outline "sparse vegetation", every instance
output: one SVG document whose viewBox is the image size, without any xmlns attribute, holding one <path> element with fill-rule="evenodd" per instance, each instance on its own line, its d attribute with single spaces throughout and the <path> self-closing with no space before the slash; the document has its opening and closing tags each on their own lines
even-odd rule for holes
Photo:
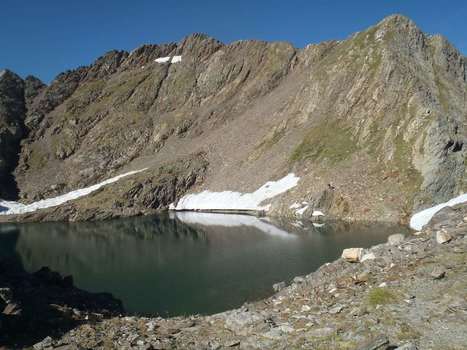
<svg viewBox="0 0 467 350">
<path fill-rule="evenodd" d="M 357 142 L 348 129 L 337 124 L 326 123 L 322 123 L 310 129 L 300 144 L 294 149 L 289 161 L 294 162 L 308 160 L 326 160 L 332 163 L 336 163 L 346 159 L 358 149 Z"/>
<path fill-rule="evenodd" d="M 400 330 L 398 334 L 398 338 L 402 340 L 412 340 L 420 338 L 421 334 L 416 330 L 412 327 L 406 323 L 405 323 L 400 326 Z"/>
<path fill-rule="evenodd" d="M 371 289 L 369 293 L 368 294 L 368 298 L 367 300 L 369 305 L 372 306 L 383 305 L 392 303 L 396 301 L 397 300 L 397 296 L 387 288 L 377 287 L 372 289 Z"/>
</svg>

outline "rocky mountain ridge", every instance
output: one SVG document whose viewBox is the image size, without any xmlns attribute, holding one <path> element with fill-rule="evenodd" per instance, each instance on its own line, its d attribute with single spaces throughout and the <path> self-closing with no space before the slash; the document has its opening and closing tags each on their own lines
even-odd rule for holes
<svg viewBox="0 0 467 350">
<path fill-rule="evenodd" d="M 34 78 L 5 80 L 9 73 L 0 75 L 0 130 L 16 127 L 14 141 L 2 131 L 0 142 L 7 142 L 13 156 L 0 154 L 3 196 L 18 197 L 21 201 L 29 202 L 93 184 L 114 174 L 149 167 L 149 171 L 60 208 L 38 214 L 38 219 L 86 219 L 138 214 L 166 208 L 188 191 L 253 191 L 268 181 L 295 172 L 301 179 L 298 186 L 272 203 L 272 215 L 297 216 L 291 205 L 306 201 L 310 207 L 302 213 L 307 218 L 316 207 L 333 217 L 352 219 L 405 220 L 413 211 L 444 201 L 467 190 L 467 112 L 466 103 L 467 80 L 466 59 L 444 37 L 425 35 L 409 18 L 395 15 L 342 41 L 331 41 L 298 49 L 284 42 L 239 41 L 226 45 L 203 34 L 194 34 L 177 43 L 142 46 L 131 52 L 110 51 L 89 66 L 62 73 L 47 87 Z M 155 58 L 182 56 L 180 63 L 156 63 Z M 18 91 L 13 99 L 19 105 L 11 107 L 9 95 L 16 89 L 2 88 L 10 80 Z M 3 180 L 12 170 L 17 189 Z M 141 185 L 149 190 L 135 192 Z"/>
</svg>

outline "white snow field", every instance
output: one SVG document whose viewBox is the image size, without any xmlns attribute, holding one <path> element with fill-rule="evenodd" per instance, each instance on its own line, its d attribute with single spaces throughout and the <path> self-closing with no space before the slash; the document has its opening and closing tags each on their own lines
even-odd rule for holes
<svg viewBox="0 0 467 350">
<path fill-rule="evenodd" d="M 182 56 L 178 55 L 178 56 L 169 57 L 171 56 L 164 57 L 160 57 L 155 59 L 154 61 L 157 63 L 169 63 L 167 62 L 174 63 L 178 63 L 182 61 Z"/>
<path fill-rule="evenodd" d="M 141 172 L 148 168 L 128 172 L 114 177 L 92 186 L 69 192 L 65 194 L 52 198 L 41 200 L 27 205 L 15 202 L 0 200 L 0 215 L 23 214 L 33 212 L 39 209 L 43 209 L 58 206 L 67 202 L 87 195 L 95 191 L 108 184 L 114 183 L 122 178 Z"/>
<path fill-rule="evenodd" d="M 174 56 L 171 61 L 171 63 L 178 63 L 182 61 L 182 56 L 180 55 L 176 56 Z"/>
<path fill-rule="evenodd" d="M 276 181 L 269 181 L 254 192 L 250 193 L 243 193 L 230 191 L 216 192 L 204 191 L 200 193 L 186 195 L 179 200 L 176 206 L 171 206 L 170 209 L 175 210 L 249 210 L 268 211 L 270 208 L 270 204 L 266 205 L 261 205 L 261 203 L 287 191 L 297 185 L 299 178 L 292 173 Z"/>
<path fill-rule="evenodd" d="M 169 56 L 165 57 L 160 57 L 155 59 L 155 62 L 158 63 L 166 63 L 170 61 L 171 57 Z"/>
<path fill-rule="evenodd" d="M 449 201 L 421 211 L 413 215 L 410 220 L 410 227 L 415 230 L 422 230 L 423 226 L 427 224 L 436 213 L 447 206 L 451 207 L 458 204 L 467 202 L 467 194 L 463 194 L 450 200 Z"/>
<path fill-rule="evenodd" d="M 230 227 L 247 226 L 254 227 L 267 234 L 283 238 L 293 239 L 298 237 L 285 231 L 257 217 L 248 215 L 237 215 L 214 213 L 206 213 L 185 211 L 183 212 L 178 212 L 174 215 L 181 221 L 187 224 L 195 224 L 206 226 L 217 226 Z"/>
</svg>

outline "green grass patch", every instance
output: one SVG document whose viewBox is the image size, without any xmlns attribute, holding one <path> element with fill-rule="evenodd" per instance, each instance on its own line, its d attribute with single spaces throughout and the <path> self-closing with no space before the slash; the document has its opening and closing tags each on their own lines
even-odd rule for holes
<svg viewBox="0 0 467 350">
<path fill-rule="evenodd" d="M 382 288 L 378 287 L 370 290 L 367 301 L 370 306 L 384 305 L 387 304 L 393 303 L 397 301 L 397 296 L 392 292 L 386 288 Z"/>
<path fill-rule="evenodd" d="M 421 337 L 421 333 L 413 328 L 407 324 L 403 323 L 405 324 L 402 324 L 398 333 L 397 336 L 399 339 L 405 341 L 418 339 Z"/>
<path fill-rule="evenodd" d="M 286 123 L 281 123 L 273 128 L 262 140 L 255 148 L 254 154 L 252 155 L 252 159 L 256 159 L 260 156 L 263 151 L 267 151 L 271 148 L 282 139 L 286 132 Z"/>
<path fill-rule="evenodd" d="M 290 158 L 291 163 L 307 160 L 322 160 L 326 159 L 332 163 L 337 163 L 350 157 L 358 148 L 356 142 L 349 129 L 338 125 L 335 123 L 322 123 L 310 129 L 302 141 L 294 150 Z"/>
</svg>

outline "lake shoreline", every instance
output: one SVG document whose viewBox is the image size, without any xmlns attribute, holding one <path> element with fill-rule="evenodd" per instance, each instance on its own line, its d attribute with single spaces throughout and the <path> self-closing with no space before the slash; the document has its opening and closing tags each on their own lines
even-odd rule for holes
<svg viewBox="0 0 467 350">
<path fill-rule="evenodd" d="M 467 204 L 441 210 L 423 230 L 416 235 L 392 238 L 390 243 L 381 244 L 364 251 L 370 257 L 363 262 L 351 263 L 342 258 L 322 266 L 315 272 L 305 276 L 295 278 L 289 286 L 279 285 L 275 287 L 280 291 L 268 299 L 246 304 L 240 308 L 209 316 L 195 316 L 167 318 L 150 318 L 131 316 L 118 317 L 80 326 L 55 339 L 46 339 L 44 346 L 37 344 L 36 349 L 52 348 L 66 345 L 71 349 L 81 347 L 97 349 L 109 348 L 168 349 L 181 348 L 185 349 L 260 348 L 309 348 L 358 349 L 362 348 L 383 349 L 405 345 L 405 349 L 436 349 L 442 347 L 460 348 L 466 342 L 467 326 L 465 313 L 467 302 L 464 296 L 467 278 L 465 267 L 467 255 Z"/>
</svg>

